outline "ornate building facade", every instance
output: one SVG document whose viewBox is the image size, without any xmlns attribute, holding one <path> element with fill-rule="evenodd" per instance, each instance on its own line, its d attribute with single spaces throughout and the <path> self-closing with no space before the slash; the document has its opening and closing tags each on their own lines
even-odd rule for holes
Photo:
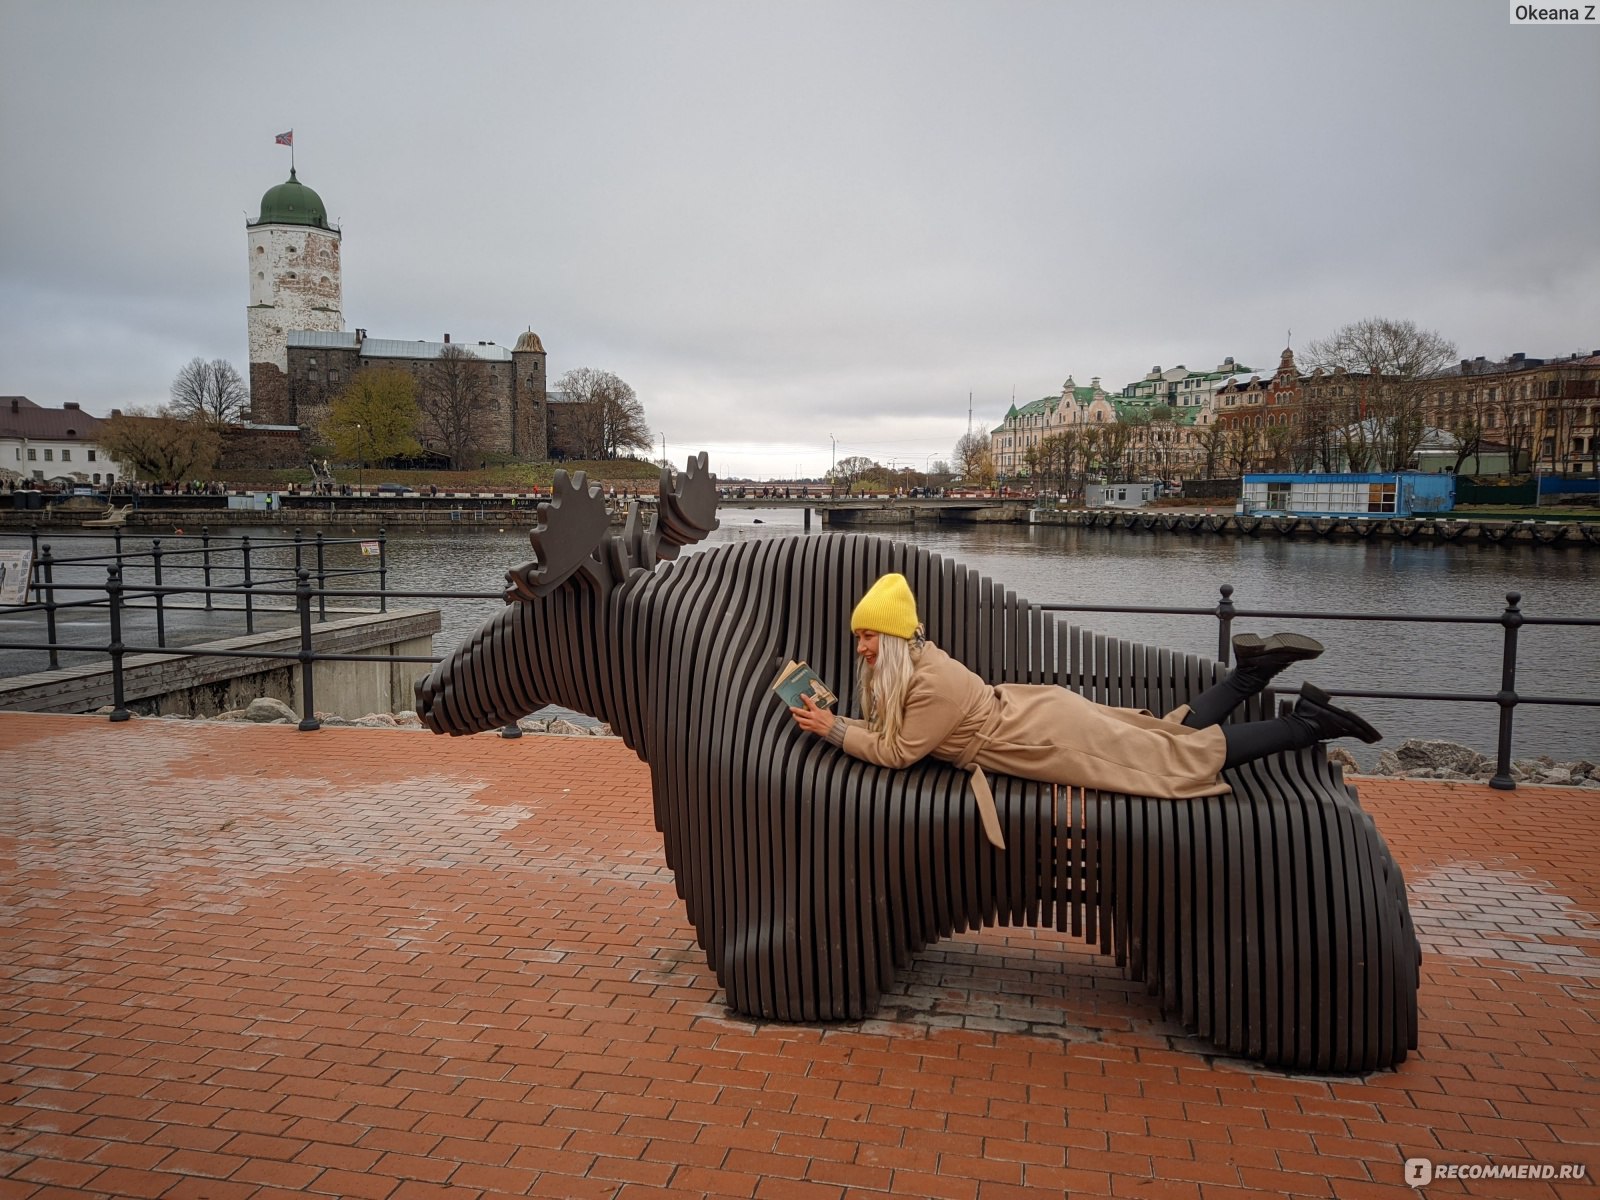
<svg viewBox="0 0 1600 1200">
<path fill-rule="evenodd" d="M 1048 396 L 1020 407 L 1013 404 L 1000 424 L 991 431 L 991 454 L 997 474 L 1008 479 L 1027 474 L 1028 451 L 1037 448 L 1043 440 L 1068 428 L 1086 424 L 1113 422 L 1118 418 L 1111 398 L 1101 386 L 1099 377 L 1094 377 L 1088 387 L 1077 385 L 1070 374 L 1059 395 Z"/>
<path fill-rule="evenodd" d="M 1511 354 L 1502 360 L 1466 359 L 1435 378 L 1427 396 L 1426 417 L 1436 428 L 1477 432 L 1483 440 L 1505 446 L 1514 460 L 1526 456 L 1528 464 L 1556 474 L 1600 474 L 1600 349 L 1586 354 L 1574 353 L 1564 358 L 1530 358 L 1524 353 Z"/>
</svg>

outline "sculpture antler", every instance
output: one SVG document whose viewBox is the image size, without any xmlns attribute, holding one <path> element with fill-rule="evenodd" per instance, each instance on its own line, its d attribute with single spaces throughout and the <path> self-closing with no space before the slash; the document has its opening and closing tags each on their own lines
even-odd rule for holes
<svg viewBox="0 0 1600 1200">
<path fill-rule="evenodd" d="M 588 569 L 590 581 L 602 591 L 627 578 L 634 570 L 647 570 L 657 561 L 675 560 L 682 546 L 699 542 L 718 526 L 715 476 L 709 472 L 706 452 L 691 457 L 682 473 L 663 467 L 660 482 L 660 498 L 655 526 L 646 531 L 637 502 L 630 505 L 621 537 L 609 533 L 610 516 L 598 487 L 588 488 L 584 471 L 570 479 L 564 469 L 555 473 L 552 499 L 537 506 L 538 523 L 529 535 L 536 559 L 508 571 L 506 601 L 533 600 L 549 595 L 581 569 Z"/>
<path fill-rule="evenodd" d="M 676 474 L 663 467 L 660 483 L 660 502 L 656 528 L 657 540 L 656 557 L 664 561 L 676 559 L 682 546 L 699 542 L 720 525 L 715 515 L 718 501 L 714 476 L 708 471 L 706 451 L 688 459 L 684 473 Z"/>
<path fill-rule="evenodd" d="M 580 471 L 570 478 L 565 470 L 557 470 L 554 477 L 551 500 L 540 503 L 537 509 L 537 523 L 529 535 L 536 559 L 507 571 L 507 602 L 543 598 L 558 588 L 593 556 L 607 536 L 610 518 L 599 487 L 588 488 L 585 472 Z"/>
</svg>

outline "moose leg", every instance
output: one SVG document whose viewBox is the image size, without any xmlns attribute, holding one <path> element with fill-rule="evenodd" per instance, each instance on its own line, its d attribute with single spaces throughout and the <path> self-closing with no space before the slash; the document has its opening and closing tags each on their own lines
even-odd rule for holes
<svg viewBox="0 0 1600 1200">
<path fill-rule="evenodd" d="M 810 766 L 796 790 L 768 800 L 759 796 L 746 814 L 753 817 L 736 843 L 726 879 L 736 900 L 713 962 L 732 1009 L 752 1016 L 789 1021 L 858 1020 L 871 1015 L 894 980 L 894 950 L 886 934 L 890 921 L 886 876 L 890 856 L 903 850 L 903 835 L 892 827 L 890 772 L 868 771 L 842 756 L 828 755 Z"/>
</svg>

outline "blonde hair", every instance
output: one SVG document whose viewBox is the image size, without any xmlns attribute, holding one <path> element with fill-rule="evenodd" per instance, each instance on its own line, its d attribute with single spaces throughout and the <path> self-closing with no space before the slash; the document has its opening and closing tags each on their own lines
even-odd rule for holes
<svg viewBox="0 0 1600 1200">
<path fill-rule="evenodd" d="M 879 648 L 876 666 L 862 662 L 859 673 L 858 698 L 861 712 L 869 727 L 889 742 L 897 741 L 902 727 L 906 694 L 914 671 L 914 656 L 920 653 L 924 640 L 922 629 L 919 625 L 911 639 L 883 633 L 879 633 Z"/>
</svg>

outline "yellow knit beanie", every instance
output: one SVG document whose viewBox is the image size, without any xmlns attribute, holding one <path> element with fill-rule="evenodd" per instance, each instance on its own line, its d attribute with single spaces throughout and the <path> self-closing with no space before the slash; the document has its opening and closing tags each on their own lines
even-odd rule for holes
<svg viewBox="0 0 1600 1200">
<path fill-rule="evenodd" d="M 868 630 L 909 639 L 913 636 L 919 625 L 915 599 L 905 577 L 897 572 L 883 575 L 864 595 L 852 613 L 851 628 L 853 632 Z"/>
</svg>

